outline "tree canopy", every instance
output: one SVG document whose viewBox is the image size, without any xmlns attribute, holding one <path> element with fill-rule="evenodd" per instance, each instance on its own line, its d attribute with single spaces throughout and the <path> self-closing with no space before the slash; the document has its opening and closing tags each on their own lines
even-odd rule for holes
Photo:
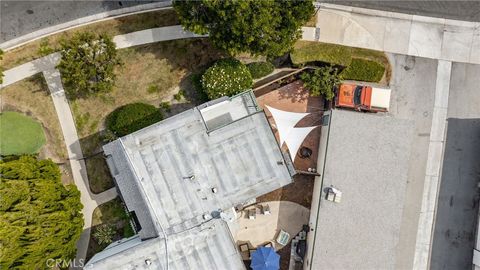
<svg viewBox="0 0 480 270">
<path fill-rule="evenodd" d="M 103 34 L 97 35 L 87 32 L 76 33 L 71 39 L 65 39 L 61 41 L 62 53 L 62 58 L 58 66 L 62 74 L 62 79 L 67 92 L 71 98 L 85 97 L 97 93 L 105 93 L 111 91 L 114 84 L 115 78 L 114 67 L 120 63 L 115 46 L 110 36 Z"/>
<path fill-rule="evenodd" d="M 38 160 L 30 156 L 22 156 L 16 160 L 0 162 L 0 269 L 48 269 L 46 263 L 48 259 L 59 259 L 68 261 L 76 256 L 76 243 L 79 238 L 83 228 L 83 216 L 81 212 L 80 193 L 74 185 L 64 186 L 60 181 L 60 172 L 58 166 L 50 160 Z"/>
<path fill-rule="evenodd" d="M 305 72 L 300 75 L 300 79 L 303 81 L 304 85 L 310 92 L 311 96 L 318 96 L 323 95 L 326 100 L 332 100 L 334 96 L 334 87 L 340 84 L 341 80 L 341 76 L 339 74 L 338 69 L 331 66 L 326 66 L 313 70 L 313 72 Z"/>
<path fill-rule="evenodd" d="M 248 52 L 255 55 L 264 55 L 272 57 L 282 55 L 290 51 L 294 44 L 301 36 L 301 27 L 313 16 L 314 10 L 312 1 L 248 0 L 237 1 L 231 0 L 216 1 L 208 0 L 175 0 L 173 5 L 180 19 L 181 24 L 187 29 L 198 34 L 208 34 L 211 41 L 216 47 L 226 50 L 232 55 L 242 52 Z"/>
</svg>

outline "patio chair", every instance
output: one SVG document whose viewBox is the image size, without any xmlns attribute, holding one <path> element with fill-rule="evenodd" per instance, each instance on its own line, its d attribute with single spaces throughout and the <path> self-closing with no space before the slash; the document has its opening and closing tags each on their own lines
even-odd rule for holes
<svg viewBox="0 0 480 270">
<path fill-rule="evenodd" d="M 276 242 L 281 245 L 284 246 L 288 244 L 290 238 L 290 234 L 283 230 L 280 230 L 280 231 L 276 239 Z"/>
<path fill-rule="evenodd" d="M 256 219 L 256 209 L 249 209 L 248 212 L 248 218 L 252 220 Z"/>
<path fill-rule="evenodd" d="M 240 252 L 247 252 L 249 251 L 249 247 L 248 243 L 243 243 L 238 245 L 239 247 Z"/>
<path fill-rule="evenodd" d="M 270 241 L 266 242 L 264 245 L 263 243 L 263 247 L 270 247 L 274 248 L 273 243 Z"/>
<path fill-rule="evenodd" d="M 252 258 L 252 254 L 257 250 L 255 249 L 249 249 L 249 258 L 251 261 Z"/>
<path fill-rule="evenodd" d="M 265 215 L 269 215 L 271 214 L 270 209 L 270 207 L 267 203 L 266 205 L 262 207 L 263 213 Z"/>
</svg>

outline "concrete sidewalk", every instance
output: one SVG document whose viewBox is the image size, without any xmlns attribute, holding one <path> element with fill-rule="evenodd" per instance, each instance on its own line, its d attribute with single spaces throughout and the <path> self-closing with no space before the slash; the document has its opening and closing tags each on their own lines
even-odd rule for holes
<svg viewBox="0 0 480 270">
<path fill-rule="evenodd" d="M 63 31 L 93 23 L 99 22 L 104 20 L 113 19 L 140 13 L 156 11 L 162 9 L 171 8 L 171 0 L 166 0 L 166 1 L 143 4 L 101 12 L 62 23 L 46 27 L 36 31 L 11 39 L 0 44 L 0 48 L 7 51 L 26 44 L 35 40 L 55 34 Z M 60 20 L 59 16 L 48 21 L 49 24 L 53 21 Z M 41 22 L 39 26 L 42 26 Z"/>
<path fill-rule="evenodd" d="M 149 29 L 116 36 L 113 39 L 117 49 L 120 49 L 140 45 L 157 42 L 164 41 L 180 39 L 189 38 L 201 37 L 205 37 L 208 35 L 198 35 L 188 31 L 185 31 L 181 25 L 174 25 L 176 26 L 171 26 L 156 28 Z"/>
<path fill-rule="evenodd" d="M 50 69 L 43 72 L 47 85 L 48 86 L 61 127 L 67 149 L 68 156 L 74 181 L 81 195 L 80 199 L 83 206 L 82 212 L 84 216 L 84 230 L 77 244 L 77 259 L 86 258 L 93 212 L 97 206 L 110 200 L 116 197 L 117 193 L 115 187 L 100 194 L 93 194 L 90 189 L 83 155 L 76 129 L 75 124 L 65 92 L 61 81 L 60 72 L 55 69 Z"/>
<path fill-rule="evenodd" d="M 61 58 L 61 54 L 57 52 L 21 65 L 11 69 L 4 71 L 3 83 L 0 85 L 0 89 L 14 83 L 37 74 L 46 70 L 53 70 L 59 62 Z"/>
<path fill-rule="evenodd" d="M 343 6 L 328 4 L 321 4 L 317 17 L 317 29 L 313 27 L 303 27 L 304 33 L 302 39 L 370 49 L 400 54 L 457 62 L 480 64 L 480 23 L 427 17 Z"/>
<path fill-rule="evenodd" d="M 420 211 L 416 240 L 413 269 L 428 269 L 433 233 L 433 226 L 438 193 L 445 140 L 446 133 L 445 132 L 447 121 L 447 115 L 449 95 L 451 71 L 452 63 L 448 61 L 438 60 L 437 75 L 435 90 L 435 103 L 434 103 L 427 162 L 423 191 L 422 205 Z"/>
</svg>

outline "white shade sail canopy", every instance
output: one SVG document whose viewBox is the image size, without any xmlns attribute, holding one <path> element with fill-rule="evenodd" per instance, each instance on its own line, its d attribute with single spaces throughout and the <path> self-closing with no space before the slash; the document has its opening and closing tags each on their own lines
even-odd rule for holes
<svg viewBox="0 0 480 270">
<path fill-rule="evenodd" d="M 270 112 L 275 121 L 277 130 L 278 130 L 280 141 L 280 145 L 286 144 L 289 150 L 291 158 L 294 162 L 296 154 L 305 139 L 312 130 L 318 126 L 309 127 L 305 127 L 295 128 L 295 125 L 302 119 L 310 113 L 297 113 L 284 111 L 276 109 L 266 105 L 267 108 Z"/>
<path fill-rule="evenodd" d="M 290 132 L 295 126 L 299 121 L 310 113 L 297 113 L 284 111 L 276 109 L 266 105 L 267 108 L 270 112 L 275 121 L 277 130 L 279 131 L 280 145 L 284 143 L 287 137 Z"/>
<path fill-rule="evenodd" d="M 290 155 L 292 160 L 294 161 L 297 153 L 303 142 L 310 132 L 318 126 L 312 126 L 314 127 L 309 127 L 293 128 L 288 135 L 285 142 L 289 150 Z"/>
</svg>

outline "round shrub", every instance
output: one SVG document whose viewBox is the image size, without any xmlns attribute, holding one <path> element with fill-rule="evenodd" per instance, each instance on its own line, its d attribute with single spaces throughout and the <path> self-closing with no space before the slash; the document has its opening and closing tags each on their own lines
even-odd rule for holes
<svg viewBox="0 0 480 270">
<path fill-rule="evenodd" d="M 231 96 L 239 93 L 251 88 L 253 84 L 252 76 L 246 66 L 236 59 L 221 59 L 213 65 L 203 74 L 201 79 L 202 87 L 209 99 L 215 99 L 224 96 Z"/>
<path fill-rule="evenodd" d="M 248 68 L 253 78 L 256 79 L 261 78 L 268 75 L 274 71 L 274 65 L 269 62 L 255 62 L 247 64 L 247 68 Z"/>
<path fill-rule="evenodd" d="M 152 105 L 141 103 L 131 103 L 118 108 L 112 112 L 107 116 L 106 121 L 107 128 L 111 131 L 117 136 L 124 136 L 131 133 L 153 124 L 163 119 L 163 116 L 160 110 L 156 108 Z"/>
</svg>

